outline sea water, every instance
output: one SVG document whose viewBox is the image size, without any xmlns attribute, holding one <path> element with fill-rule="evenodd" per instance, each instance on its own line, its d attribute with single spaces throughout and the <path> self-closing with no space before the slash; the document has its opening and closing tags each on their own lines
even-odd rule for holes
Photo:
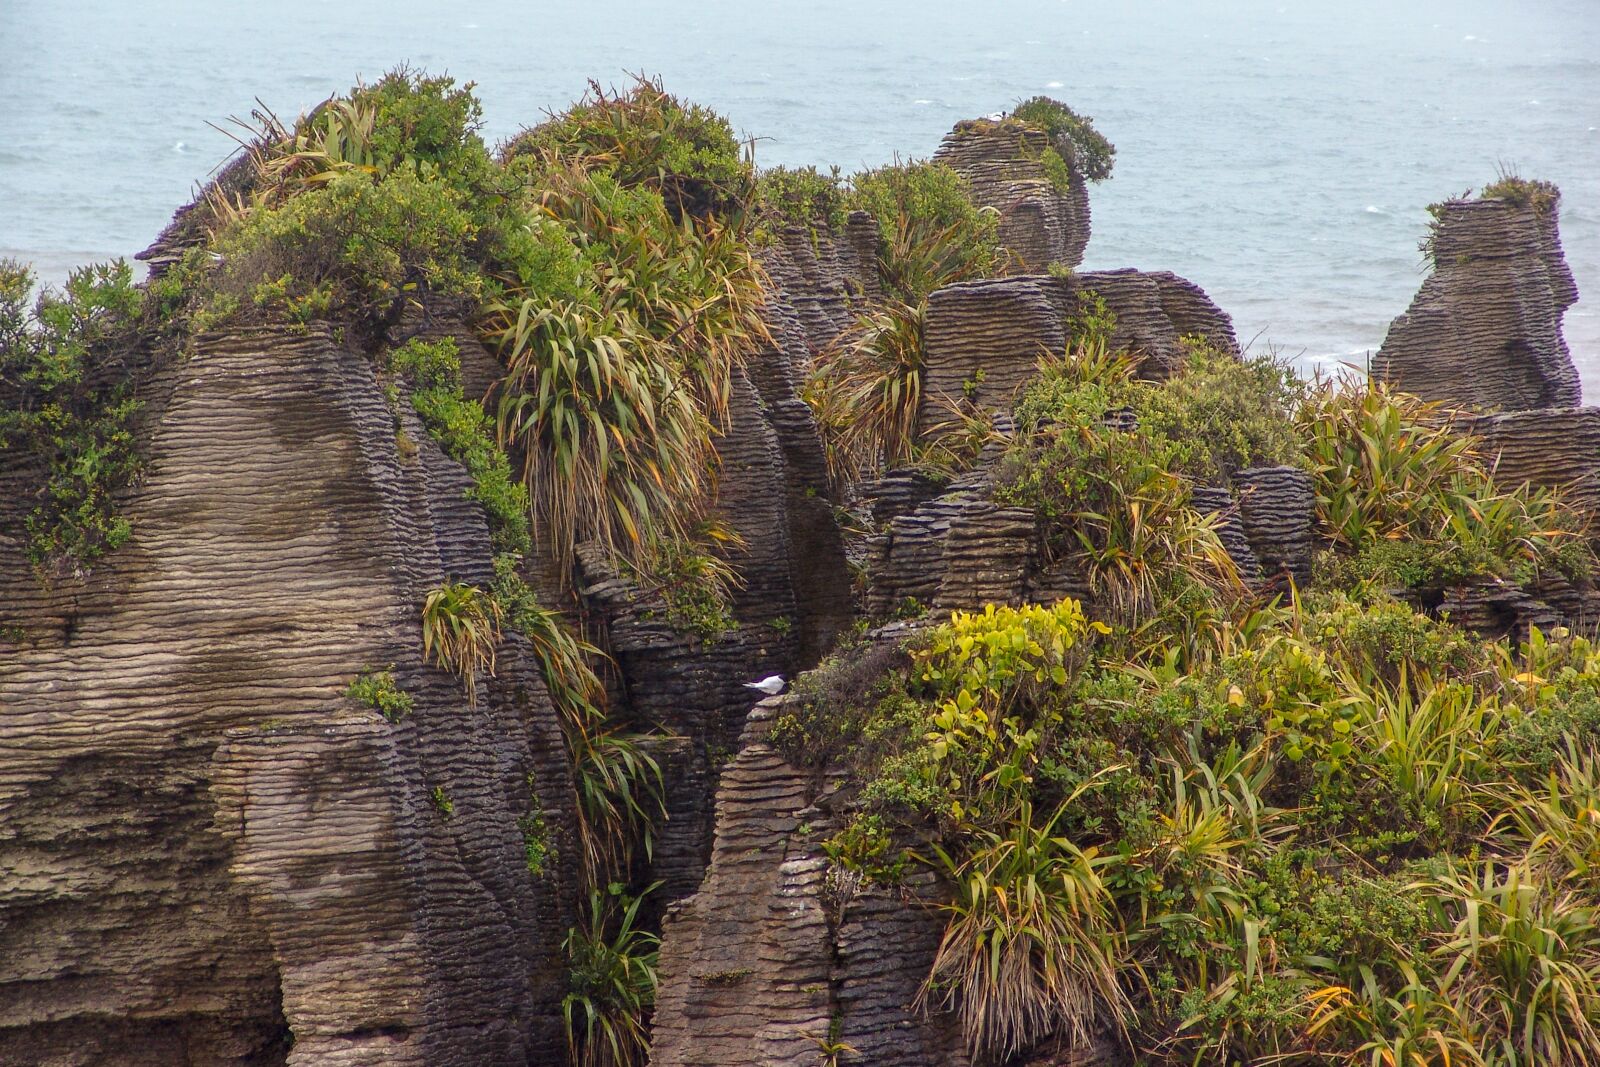
<svg viewBox="0 0 1600 1067">
<path fill-rule="evenodd" d="M 75 264 L 137 252 L 234 146 L 217 126 L 263 102 L 287 120 L 331 94 L 401 63 L 478 82 L 488 140 L 500 140 L 581 94 L 589 77 L 624 85 L 630 71 L 662 75 L 670 91 L 717 108 L 754 141 L 758 163 L 863 166 L 930 154 L 951 124 L 1047 93 L 1090 115 L 1118 148 L 1115 176 L 1092 190 L 1093 233 L 1084 268 L 1171 269 L 1202 285 L 1233 317 L 1241 339 L 1311 366 L 1363 361 L 1420 285 L 1427 204 L 1493 180 L 1502 169 L 1557 182 L 1563 190 L 1562 238 L 1584 299 L 1567 314 L 1566 333 L 1591 398 L 1600 398 L 1600 0 L 918 0 L 479 2 L 424 0 L 0 0 L 0 254 L 33 262 L 42 277 L 60 279 Z"/>
</svg>

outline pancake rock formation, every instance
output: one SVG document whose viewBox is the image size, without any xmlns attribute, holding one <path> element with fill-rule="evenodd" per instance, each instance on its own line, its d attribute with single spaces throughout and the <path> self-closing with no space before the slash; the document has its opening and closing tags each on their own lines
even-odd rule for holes
<svg viewBox="0 0 1600 1067">
<path fill-rule="evenodd" d="M 1456 406 L 1512 411 L 1571 406 L 1579 402 L 1580 382 L 1561 330 L 1562 317 L 1579 295 L 1559 241 L 1559 193 L 1547 184 L 1505 178 L 1480 198 L 1450 200 L 1434 206 L 1435 222 L 1428 246 L 1433 269 L 1407 311 L 1395 319 L 1372 365 L 1372 374 L 1424 399 Z"/>
</svg>

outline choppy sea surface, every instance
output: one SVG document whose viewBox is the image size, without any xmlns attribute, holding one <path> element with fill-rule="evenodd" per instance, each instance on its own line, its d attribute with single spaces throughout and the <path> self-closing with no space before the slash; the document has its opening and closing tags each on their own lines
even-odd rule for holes
<svg viewBox="0 0 1600 1067">
<path fill-rule="evenodd" d="M 1420 285 L 1427 204 L 1492 180 L 1503 169 L 1554 181 L 1563 188 L 1562 237 L 1583 298 L 1566 316 L 1566 334 L 1591 398 L 1600 397 L 1600 0 L 968 0 L 741 0 L 558 2 L 395 0 L 212 0 L 0 0 L 0 255 L 32 261 L 43 278 L 61 279 L 73 265 L 141 250 L 234 145 L 207 123 L 249 113 L 258 98 L 285 118 L 402 62 L 478 82 L 490 141 L 503 139 L 581 94 L 589 77 L 620 83 L 634 70 L 663 75 L 670 91 L 716 107 L 756 141 L 758 163 L 840 165 L 846 170 L 931 153 L 951 124 L 1045 92 L 1089 114 L 1118 148 L 1115 177 L 1092 191 L 1094 233 L 1084 267 L 1171 269 L 1201 284 L 1234 318 L 1241 339 L 1312 365 L 1362 361 Z"/>
</svg>

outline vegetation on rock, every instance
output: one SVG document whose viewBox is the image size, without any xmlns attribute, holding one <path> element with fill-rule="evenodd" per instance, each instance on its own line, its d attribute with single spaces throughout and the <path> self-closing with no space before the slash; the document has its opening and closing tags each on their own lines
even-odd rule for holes
<svg viewBox="0 0 1600 1067">
<path fill-rule="evenodd" d="M 1020 103 L 1010 113 L 1011 117 L 1043 130 L 1049 135 L 1051 144 L 1045 155 L 1046 169 L 1055 185 L 1065 193 L 1070 180 L 1067 176 L 1073 169 L 1087 180 L 1098 182 L 1110 177 L 1114 165 L 1115 147 L 1093 127 L 1092 120 L 1079 114 L 1065 104 L 1050 97 L 1039 96 Z"/>
<path fill-rule="evenodd" d="M 1034 509 L 1051 552 L 1088 577 L 1093 615 L 1075 601 L 959 613 L 897 646 L 845 651 L 797 684 L 798 709 L 777 720 L 771 737 L 791 761 L 841 773 L 843 824 L 826 847 L 837 863 L 889 883 L 924 865 L 946 886 L 947 927 L 922 993 L 926 1002 L 958 1008 L 974 1056 L 999 1063 L 1048 1039 L 1118 1038 L 1143 1062 L 1446 1062 L 1498 1065 L 1590 1061 L 1599 1049 L 1600 932 L 1590 894 L 1597 678 L 1591 642 L 1566 630 L 1483 641 L 1418 612 L 1429 590 L 1467 581 L 1584 582 L 1594 560 L 1579 521 L 1551 491 L 1498 485 L 1472 439 L 1442 411 L 1380 386 L 1348 381 L 1305 385 L 1270 360 L 1235 360 L 1197 344 L 1166 383 L 1137 380 L 1135 358 L 1109 349 L 1111 322 L 1091 312 L 1066 357 L 1048 360 L 1016 406 L 1011 455 L 998 471 L 997 500 Z M 1327 560 L 1319 586 L 1268 600 L 1240 582 L 1212 520 L 1191 505 L 1194 486 L 1227 485 L 1246 467 L 1290 465 L 1310 473 Z"/>
<path fill-rule="evenodd" d="M 29 558 L 41 576 L 82 575 L 106 552 L 121 546 L 133 532 L 129 521 L 116 513 L 116 496 L 136 480 L 141 466 L 132 430 L 139 403 L 133 384 L 141 375 L 139 346 L 145 331 L 145 293 L 133 285 L 130 268 L 122 261 L 75 270 L 60 293 L 47 288 L 32 301 L 33 275 L 19 264 L 0 259 L 0 449 L 37 467 L 43 481 L 38 503 L 24 520 Z"/>
</svg>

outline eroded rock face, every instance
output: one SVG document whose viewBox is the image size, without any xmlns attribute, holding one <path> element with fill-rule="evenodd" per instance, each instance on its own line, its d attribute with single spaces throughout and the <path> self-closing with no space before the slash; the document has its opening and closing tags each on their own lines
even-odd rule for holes
<svg viewBox="0 0 1600 1067">
<path fill-rule="evenodd" d="M 1501 199 L 1452 200 L 1441 205 L 1433 243 L 1434 268 L 1407 311 L 1395 319 L 1372 365 L 1373 374 L 1427 400 L 1486 409 L 1512 411 L 1576 405 L 1580 397 L 1579 378 L 1562 334 L 1561 319 L 1578 294 L 1559 243 L 1557 203 L 1542 209 Z"/>
<path fill-rule="evenodd" d="M 967 1067 L 958 1025 L 948 1012 L 924 1013 L 915 1003 L 943 929 L 943 917 L 911 886 L 903 897 L 875 889 L 860 891 L 830 875 L 820 844 L 835 829 L 826 802 L 831 783 L 787 763 L 766 739 L 772 722 L 791 698 L 778 696 L 753 709 L 738 754 L 723 774 L 716 804 L 716 841 L 706 878 L 698 893 L 674 906 L 665 922 L 661 963 L 662 980 L 650 1061 L 657 1067 L 814 1067 L 837 1019 L 836 1039 L 853 1048 L 840 1062 L 901 1067 Z"/>
<path fill-rule="evenodd" d="M 1081 294 L 1097 294 L 1117 317 L 1111 345 L 1141 355 L 1141 376 L 1158 380 L 1167 377 L 1182 358 L 1181 337 L 1199 335 L 1223 352 L 1239 352 L 1230 318 L 1195 285 L 1169 272 L 1143 272 L 1129 269 L 1075 274 L 1062 278 L 1045 275 L 1002 278 L 953 285 L 935 292 L 928 300 L 921 423 L 928 428 L 948 417 L 948 403 L 962 398 L 993 409 L 1006 409 L 1036 375 L 1038 362 L 1045 355 L 1061 355 L 1067 347 Z"/>
<path fill-rule="evenodd" d="M 1493 463 L 1497 481 L 1511 485 L 1526 483 L 1558 489 L 1563 499 L 1588 515 L 1591 521 L 1600 520 L 1600 407 L 1570 407 L 1484 416 L 1472 420 L 1468 430 L 1481 439 L 1484 456 Z"/>
<path fill-rule="evenodd" d="M 933 158 L 960 172 L 970 184 L 974 202 L 999 212 L 999 243 L 1014 256 L 1021 272 L 1042 272 L 1053 263 L 1075 268 L 1081 261 L 1090 236 L 1090 207 L 1084 177 L 1069 168 L 1070 185 L 1064 190 L 1054 185 L 1041 159 L 1050 142 L 1048 134 L 1017 120 L 977 120 L 962 121 L 946 136 Z"/>
<path fill-rule="evenodd" d="M 467 708 L 458 680 L 421 663 L 418 610 L 425 591 L 446 579 L 488 581 L 489 533 L 462 468 L 442 455 L 408 411 L 400 419 L 416 451 L 404 451 L 369 361 L 320 330 L 260 327 L 201 337 L 152 395 L 146 479 L 125 504 L 137 535 L 83 581 L 40 587 L 12 535 L 0 549 L 0 578 L 13 593 L 0 608 L 0 897 L 0 1062 L 23 1064 L 526 1064 L 560 1040 L 561 935 L 571 923 L 575 890 L 574 795 L 557 720 L 524 640 L 507 639 L 497 679 L 481 678 L 479 707 Z M 343 696 L 359 670 L 390 666 L 416 709 L 395 724 Z M 542 808 L 553 856 L 539 875 L 529 873 L 520 819 Z M 0 524 L 14 535 L 29 499 L 0 502 Z"/>
</svg>

